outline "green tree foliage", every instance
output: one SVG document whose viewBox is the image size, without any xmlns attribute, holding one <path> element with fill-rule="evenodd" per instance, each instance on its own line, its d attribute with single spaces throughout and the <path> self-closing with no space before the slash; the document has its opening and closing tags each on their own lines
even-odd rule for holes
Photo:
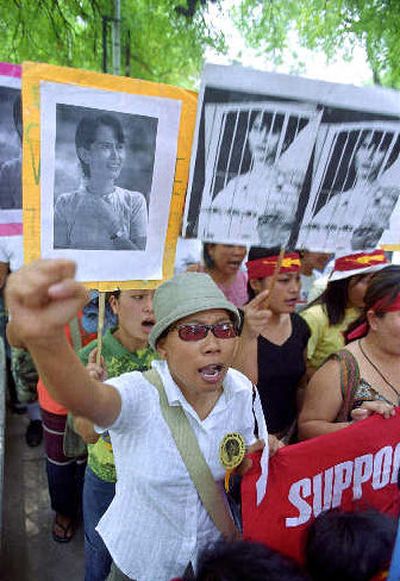
<svg viewBox="0 0 400 581">
<path fill-rule="evenodd" d="M 400 0 L 240 0 L 235 10 L 235 20 L 250 46 L 272 55 L 278 62 L 292 32 L 297 33 L 301 43 L 306 48 L 323 50 L 329 59 L 338 54 L 351 59 L 352 49 L 356 43 L 365 47 L 367 58 L 373 72 L 375 82 L 386 86 L 400 88 Z"/>
<path fill-rule="evenodd" d="M 2 61 L 18 63 L 29 60 L 101 71 L 103 50 L 102 35 L 103 17 L 113 17 L 113 0 L 0 0 L 0 30 L 1 38 L 0 57 Z M 205 2 L 201 2 L 193 14 L 180 13 L 176 8 L 186 4 L 181 0 L 121 0 L 121 74 L 134 77 L 192 87 L 197 79 L 201 68 L 205 48 L 209 45 L 224 51 L 223 37 L 206 24 L 204 17 Z M 108 40 L 109 61 L 111 64 L 111 44 Z"/>
</svg>

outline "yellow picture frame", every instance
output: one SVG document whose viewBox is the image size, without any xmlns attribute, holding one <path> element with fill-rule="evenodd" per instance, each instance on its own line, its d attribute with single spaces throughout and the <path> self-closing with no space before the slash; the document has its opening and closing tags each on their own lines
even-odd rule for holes
<svg viewBox="0 0 400 581">
<path fill-rule="evenodd" d="M 23 145 L 23 211 L 24 261 L 28 263 L 41 258 L 41 223 L 40 156 L 40 82 L 45 81 L 145 96 L 162 97 L 181 101 L 181 111 L 175 171 L 167 231 L 164 248 L 162 274 L 161 280 L 97 281 L 84 282 L 85 287 L 102 291 L 155 288 L 165 280 L 173 276 L 176 245 L 180 231 L 189 172 L 191 149 L 196 116 L 197 96 L 193 91 L 158 83 L 76 69 L 36 63 L 27 62 L 23 63 L 22 86 L 23 120 L 24 124 Z"/>
</svg>

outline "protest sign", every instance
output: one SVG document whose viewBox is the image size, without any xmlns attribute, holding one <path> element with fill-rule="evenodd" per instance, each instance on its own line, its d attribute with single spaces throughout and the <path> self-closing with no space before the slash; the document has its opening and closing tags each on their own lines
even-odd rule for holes
<svg viewBox="0 0 400 581">
<path fill-rule="evenodd" d="M 299 561 L 303 560 L 303 547 L 308 526 L 324 510 L 339 507 L 350 510 L 372 507 L 384 512 L 398 516 L 400 511 L 400 494 L 397 485 L 400 462 L 400 408 L 397 408 L 397 416 L 387 420 L 377 415 L 341 430 L 281 449 L 270 459 L 266 494 L 258 506 L 256 499 L 256 483 L 260 474 L 259 464 L 255 461 L 252 468 L 245 476 L 242 483 L 242 511 L 245 538 L 261 542 Z"/>
<path fill-rule="evenodd" d="M 110 290 L 114 288 L 154 288 L 163 279 L 172 276 L 176 240 L 179 232 L 188 170 L 188 160 L 194 124 L 196 97 L 191 91 L 160 84 L 91 72 L 31 63 L 23 63 L 23 107 L 26 130 L 24 134 L 24 212 L 25 258 L 27 262 L 39 258 L 71 258 L 77 263 L 77 277 L 91 288 Z"/>
<path fill-rule="evenodd" d="M 237 66 L 226 67 L 209 65 L 204 70 L 200 92 L 183 233 L 187 237 L 198 237 L 206 241 L 248 245 L 300 247 L 318 251 L 336 251 L 349 252 L 373 248 L 379 244 L 400 245 L 400 97 L 398 92 L 380 88 L 361 88 L 248 69 Z"/>
</svg>

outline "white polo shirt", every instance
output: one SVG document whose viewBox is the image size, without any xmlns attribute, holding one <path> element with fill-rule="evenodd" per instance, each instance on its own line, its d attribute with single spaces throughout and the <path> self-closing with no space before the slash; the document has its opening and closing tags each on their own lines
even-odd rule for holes
<svg viewBox="0 0 400 581">
<path fill-rule="evenodd" d="M 163 417 L 156 388 L 145 379 L 140 372 L 131 372 L 109 381 L 120 393 L 122 402 L 120 415 L 112 426 L 103 426 L 110 432 L 114 453 L 117 475 L 116 495 L 97 528 L 118 568 L 126 575 L 138 581 L 168 581 L 174 577 L 182 575 L 189 562 L 196 563 L 199 550 L 220 538 L 220 534 L 203 506 Z M 254 417 L 252 409 L 252 386 L 250 381 L 238 371 L 230 369 L 224 382 L 224 391 L 209 416 L 202 421 L 172 379 L 166 361 L 155 361 L 151 364 L 162 376 L 169 405 L 181 405 L 197 438 L 201 450 L 216 481 L 223 482 L 225 472 L 219 460 L 219 445 L 224 436 L 230 432 L 240 432 L 248 445 L 254 443 Z M 257 421 L 259 425 L 259 436 L 267 441 L 267 433 L 264 419 L 260 412 L 261 406 L 257 404 Z"/>
</svg>

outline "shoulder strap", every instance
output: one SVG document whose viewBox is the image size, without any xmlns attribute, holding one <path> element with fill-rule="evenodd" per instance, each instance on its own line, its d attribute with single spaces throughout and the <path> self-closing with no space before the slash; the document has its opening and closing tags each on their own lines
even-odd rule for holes
<svg viewBox="0 0 400 581">
<path fill-rule="evenodd" d="M 197 439 L 181 406 L 170 406 L 159 373 L 154 369 L 150 369 L 142 374 L 159 392 L 161 411 L 174 439 L 176 445 L 203 504 L 214 523 L 226 539 L 233 539 L 238 537 L 239 533 L 228 511 L 227 505 L 221 490 L 216 483 L 209 467 L 200 449 Z"/>
<path fill-rule="evenodd" d="M 74 351 L 77 352 L 82 348 L 82 342 L 80 330 L 79 321 L 77 317 L 75 317 L 69 322 L 69 326 L 71 337 L 72 343 Z"/>
<path fill-rule="evenodd" d="M 340 365 L 340 386 L 343 400 L 343 404 L 336 421 L 347 421 L 350 416 L 356 390 L 360 383 L 360 373 L 357 361 L 351 352 L 345 348 L 330 356 L 332 359 L 336 359 Z"/>
</svg>

